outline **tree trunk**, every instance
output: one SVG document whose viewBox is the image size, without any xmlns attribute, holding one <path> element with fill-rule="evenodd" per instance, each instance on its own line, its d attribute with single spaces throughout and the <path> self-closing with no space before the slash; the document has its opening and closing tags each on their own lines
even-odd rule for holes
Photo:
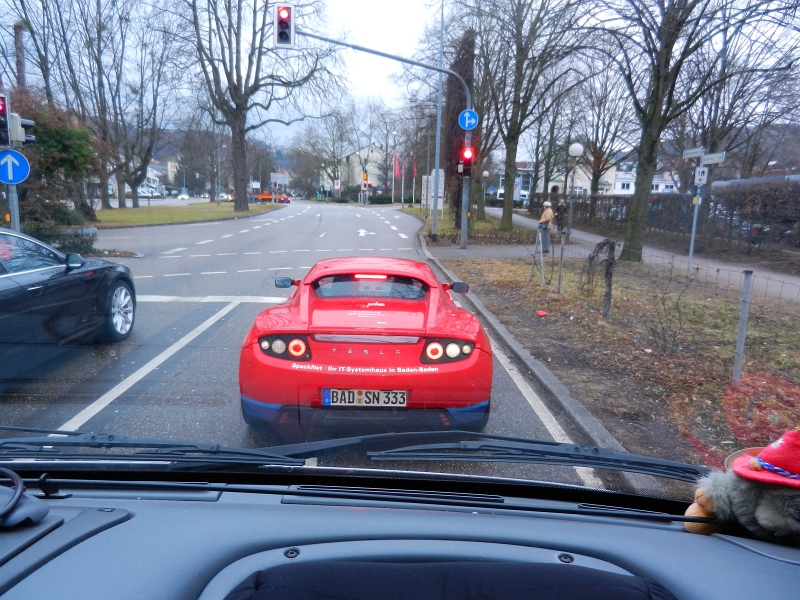
<svg viewBox="0 0 800 600">
<path fill-rule="evenodd" d="M 108 191 L 108 185 L 110 177 L 108 173 L 104 170 L 100 175 L 100 193 L 101 203 L 102 209 L 111 209 L 110 199 Z"/>
<path fill-rule="evenodd" d="M 514 190 L 514 186 L 516 175 L 516 159 L 519 139 L 515 136 L 509 136 L 505 141 L 506 152 L 505 157 L 504 186 L 504 190 L 503 211 L 500 226 L 500 230 L 505 231 L 512 231 L 512 225 Z"/>
<path fill-rule="evenodd" d="M 591 175 L 589 213 L 589 222 L 593 223 L 596 216 L 597 197 L 599 190 L 599 184 L 602 174 L 599 169 L 593 168 Z"/>
<path fill-rule="evenodd" d="M 121 179 L 118 175 L 117 182 L 118 180 L 118 208 L 127 208 L 126 197 L 126 188 L 127 182 L 125 179 Z"/>
<path fill-rule="evenodd" d="M 639 152 L 634 193 L 631 202 L 626 235 L 620 260 L 636 262 L 641 262 L 643 245 L 651 187 L 657 164 L 658 133 L 654 123 L 643 127 L 638 148 Z"/>
<path fill-rule="evenodd" d="M 136 186 L 132 186 L 132 188 L 131 203 L 133 208 L 139 208 L 140 206 L 138 194 L 138 185 Z"/>
<path fill-rule="evenodd" d="M 242 112 L 241 114 L 236 114 L 229 123 L 231 127 L 231 132 L 234 193 L 235 193 L 234 212 L 249 211 L 246 179 L 247 175 L 246 139 L 246 113 Z"/>
<path fill-rule="evenodd" d="M 211 203 L 215 203 L 217 198 L 217 178 L 213 170 L 211 172 L 209 179 L 210 188 L 209 193 L 209 200 Z"/>
<path fill-rule="evenodd" d="M 604 303 L 602 313 L 603 318 L 607 318 L 610 310 L 612 297 L 612 286 L 615 257 L 616 245 L 615 241 L 611 240 L 608 246 L 608 256 L 606 265 L 605 280 L 606 288 L 605 286 Z"/>
</svg>

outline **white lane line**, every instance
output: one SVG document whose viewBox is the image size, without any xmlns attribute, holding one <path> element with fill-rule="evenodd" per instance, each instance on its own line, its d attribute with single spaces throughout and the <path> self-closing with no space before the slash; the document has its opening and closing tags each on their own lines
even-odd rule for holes
<svg viewBox="0 0 800 600">
<path fill-rule="evenodd" d="M 327 249 L 316 249 L 315 252 L 330 252 L 333 250 Z"/>
<path fill-rule="evenodd" d="M 164 255 L 174 254 L 176 252 L 182 251 L 188 249 L 184 247 L 180 247 L 182 248 L 177 248 L 170 250 L 162 252 L 161 254 Z"/>
<path fill-rule="evenodd" d="M 389 248 L 381 248 L 378 250 L 383 251 L 390 251 L 393 249 Z"/>
<path fill-rule="evenodd" d="M 256 252 L 244 252 L 243 255 L 259 255 L 263 253 L 259 251 L 258 251 Z"/>
<path fill-rule="evenodd" d="M 178 296 L 150 295 L 137 295 L 137 302 L 160 303 L 172 303 L 176 302 L 195 303 L 212 303 L 216 302 L 223 303 L 235 302 L 242 303 L 261 303 L 274 304 L 283 302 L 288 298 L 284 297 L 237 296 L 208 296 L 200 297 Z"/>
<path fill-rule="evenodd" d="M 352 249 L 338 249 L 337 251 L 342 252 L 346 252 L 354 250 Z"/>
<path fill-rule="evenodd" d="M 235 255 L 238 253 L 218 253 L 217 256 L 228 256 Z"/>
<path fill-rule="evenodd" d="M 325 236 L 326 232 L 322 233 L 319 237 L 321 238 Z"/>
<path fill-rule="evenodd" d="M 216 272 L 201 272 L 201 275 L 205 275 L 220 274 L 226 274 L 226 272 L 224 271 L 220 271 Z"/>
<path fill-rule="evenodd" d="M 254 226 L 253 229 L 255 230 L 260 228 L 263 226 L 258 225 L 260 226 Z"/>
<path fill-rule="evenodd" d="M 356 213 L 356 216 L 360 218 L 361 216 L 361 214 L 360 213 Z"/>
<path fill-rule="evenodd" d="M 294 268 L 290 267 L 281 267 L 277 268 L 270 268 L 266 269 L 269 271 L 286 270 L 291 270 Z"/>
<path fill-rule="evenodd" d="M 397 231 L 398 229 L 398 228 L 394 226 L 390 226 L 391 229 Z"/>
<path fill-rule="evenodd" d="M 320 213 L 318 213 L 314 216 L 318 217 L 321 216 Z"/>
<path fill-rule="evenodd" d="M 400 217 L 399 215 L 395 215 L 394 218 L 399 219 Z"/>
<path fill-rule="evenodd" d="M 308 249 L 296 249 L 292 251 L 295 252 L 309 252 L 312 250 Z"/>
<path fill-rule="evenodd" d="M 167 258 L 180 258 L 183 256 L 179 255 L 170 255 L 166 256 L 160 256 L 159 258 L 163 259 Z"/>
<path fill-rule="evenodd" d="M 404 239 L 408 239 L 408 236 L 402 233 L 397 234 L 402 238 Z"/>
<path fill-rule="evenodd" d="M 285 253 L 288 251 L 284 250 L 279 250 L 281 251 L 271 251 L 268 253 Z"/>
<path fill-rule="evenodd" d="M 373 248 L 360 248 L 357 250 L 366 251 L 372 251 L 375 249 Z"/>
<path fill-rule="evenodd" d="M 207 240 L 201 241 L 196 243 L 196 245 L 201 245 L 213 242 L 215 240 L 211 239 L 213 240 Z"/>
<path fill-rule="evenodd" d="M 244 229 L 246 230 L 240 230 L 239 233 L 243 233 L 251 231 L 248 229 Z"/>
<path fill-rule="evenodd" d="M 243 270 L 239 270 L 237 271 L 238 273 L 253 272 L 259 272 L 262 270 L 260 269 L 247 269 Z"/>
<path fill-rule="evenodd" d="M 192 274 L 188 273 L 176 273 L 174 274 L 168 274 L 162 275 L 165 277 L 187 276 L 189 276 Z"/>
<path fill-rule="evenodd" d="M 398 250 L 413 250 L 413 248 L 411 247 L 400 247 L 402 248 L 398 248 Z"/>
<path fill-rule="evenodd" d="M 554 441 L 562 443 L 573 443 L 554 416 L 504 353 L 500 350 L 496 341 L 490 336 L 493 354 L 507 372 L 549 433 Z M 603 483 L 596 475 L 592 469 L 584 467 L 575 467 L 577 474 L 586 485 L 595 488 L 604 488 Z"/>
<path fill-rule="evenodd" d="M 198 255 L 190 255 L 190 257 L 209 257 L 212 255 L 208 254 L 202 254 Z"/>
<path fill-rule="evenodd" d="M 239 304 L 238 300 L 230 303 L 185 336 L 176 342 L 132 374 L 85 408 L 59 428 L 60 430 L 71 431 L 80 429 L 86 422 L 96 415 L 133 386 L 212 326 L 235 308 Z"/>
<path fill-rule="evenodd" d="M 145 276 L 136 276 L 132 277 L 135 279 L 148 278 L 152 278 L 155 276 L 149 275 Z"/>
<path fill-rule="evenodd" d="M 227 238 L 232 237 L 236 234 L 228 234 L 226 235 L 220 237 L 222 238 Z"/>
</svg>

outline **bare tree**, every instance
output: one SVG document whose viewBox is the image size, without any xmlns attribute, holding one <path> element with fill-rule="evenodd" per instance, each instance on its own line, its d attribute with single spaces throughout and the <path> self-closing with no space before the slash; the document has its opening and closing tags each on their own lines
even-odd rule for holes
<svg viewBox="0 0 800 600">
<path fill-rule="evenodd" d="M 796 3 L 792 1 L 743 0 L 604 0 L 598 8 L 598 18 L 602 19 L 603 29 L 612 46 L 607 51 L 604 44 L 599 48 L 616 67 L 624 80 L 641 130 L 637 147 L 638 157 L 635 188 L 630 211 L 626 236 L 621 259 L 640 262 L 643 243 L 651 184 L 657 168 L 659 145 L 663 133 L 672 121 L 685 112 L 712 88 L 728 78 L 747 71 L 784 70 L 788 64 L 785 57 L 777 54 L 768 64 L 727 70 L 720 69 L 726 44 L 742 35 L 752 48 L 762 44 L 770 45 L 792 19 Z"/>
<path fill-rule="evenodd" d="M 330 180 L 341 180 L 344 159 L 353 148 L 353 142 L 348 124 L 348 115 L 341 111 L 335 111 L 331 114 L 309 122 L 299 134 L 294 139 L 294 147 L 315 158 Z"/>
<path fill-rule="evenodd" d="M 230 129 L 236 211 L 247 211 L 246 137 L 248 133 L 269 123 L 289 124 L 303 119 L 301 101 L 315 92 L 321 97 L 336 86 L 324 90 L 322 85 L 328 72 L 326 64 L 333 51 L 311 43 L 305 38 L 299 38 L 298 50 L 273 49 L 270 38 L 272 30 L 272 4 L 264 0 L 182 0 L 191 34 L 187 39 L 196 53 L 201 74 L 211 105 Z M 321 5 L 317 0 L 295 3 L 296 14 L 312 21 L 320 13 Z"/>
</svg>

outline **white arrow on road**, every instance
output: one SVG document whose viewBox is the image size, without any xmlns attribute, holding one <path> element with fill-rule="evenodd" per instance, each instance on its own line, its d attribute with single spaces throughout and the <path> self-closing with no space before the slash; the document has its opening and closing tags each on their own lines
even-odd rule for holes
<svg viewBox="0 0 800 600">
<path fill-rule="evenodd" d="M 13 170 L 14 166 L 19 166 L 20 163 L 10 154 L 8 154 L 0 161 L 0 165 L 8 165 L 8 174 L 7 179 L 12 180 L 14 176 Z"/>
<path fill-rule="evenodd" d="M 374 235 L 377 233 L 373 232 L 367 232 L 367 231 L 363 229 L 359 229 L 358 232 L 360 237 L 364 237 L 366 235 Z"/>
</svg>

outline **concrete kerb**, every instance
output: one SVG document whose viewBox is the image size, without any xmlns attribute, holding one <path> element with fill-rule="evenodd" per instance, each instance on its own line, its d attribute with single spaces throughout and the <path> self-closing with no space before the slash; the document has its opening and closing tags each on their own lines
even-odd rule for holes
<svg viewBox="0 0 800 600">
<path fill-rule="evenodd" d="M 467 292 L 467 297 L 476 309 L 503 342 L 528 369 L 542 386 L 551 394 L 574 423 L 596 446 L 622 453 L 629 453 L 613 436 L 586 408 L 581 402 L 574 398 L 556 376 L 531 354 L 485 306 L 472 292 Z M 622 472 L 622 477 L 635 489 L 643 491 L 664 491 L 654 477 L 635 473 Z M 424 255 L 430 260 L 452 281 L 461 281 L 458 277 L 448 269 L 428 251 L 426 243 L 422 235 L 417 235 Z"/>
</svg>

